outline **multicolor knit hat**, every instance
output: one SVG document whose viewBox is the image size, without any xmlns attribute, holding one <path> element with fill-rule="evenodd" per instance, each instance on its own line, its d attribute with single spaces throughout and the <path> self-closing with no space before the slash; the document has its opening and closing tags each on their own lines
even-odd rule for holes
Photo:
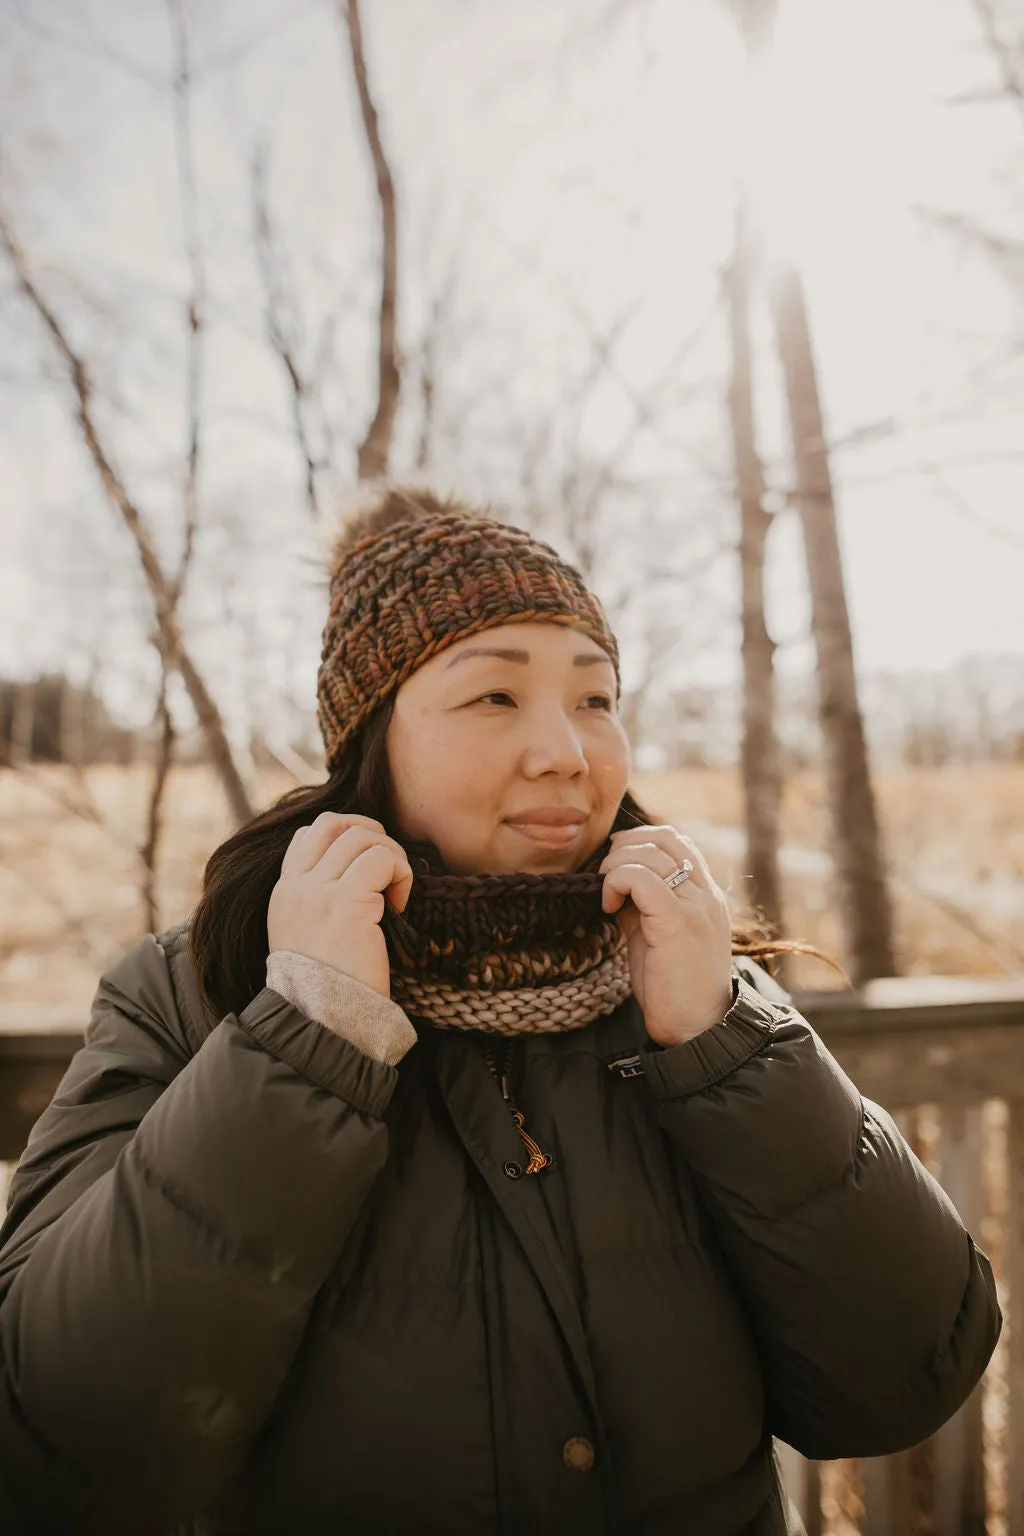
<svg viewBox="0 0 1024 1536">
<path fill-rule="evenodd" d="M 606 651 L 619 677 L 618 649 L 599 600 L 589 591 L 580 573 L 551 547 L 518 528 L 423 491 L 391 488 L 373 505 L 348 521 L 332 550 L 329 612 L 324 631 L 318 682 L 318 716 L 329 772 L 334 772 L 346 745 L 381 703 L 417 668 L 461 637 L 511 622 L 560 621 L 581 629 Z"/>
</svg>

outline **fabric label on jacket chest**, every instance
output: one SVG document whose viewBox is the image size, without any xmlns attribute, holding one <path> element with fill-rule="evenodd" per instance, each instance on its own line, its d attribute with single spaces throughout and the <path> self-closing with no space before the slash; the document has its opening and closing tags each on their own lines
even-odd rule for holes
<svg viewBox="0 0 1024 1536">
<path fill-rule="evenodd" d="M 647 1076 L 639 1053 L 626 1053 L 606 1060 L 605 1065 L 607 1069 L 612 1075 L 622 1079 L 628 1079 Z"/>
</svg>

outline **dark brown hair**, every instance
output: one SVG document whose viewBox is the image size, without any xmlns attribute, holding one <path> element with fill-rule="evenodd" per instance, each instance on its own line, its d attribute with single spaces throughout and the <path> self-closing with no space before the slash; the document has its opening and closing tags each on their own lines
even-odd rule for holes
<svg viewBox="0 0 1024 1536">
<path fill-rule="evenodd" d="M 294 833 L 324 812 L 353 813 L 378 820 L 390 836 L 398 837 L 386 751 L 386 738 L 394 707 L 393 695 L 370 718 L 357 738 L 348 743 L 336 771 L 323 784 L 296 787 L 237 830 L 213 852 L 205 868 L 203 891 L 190 923 L 189 953 L 204 995 L 219 1014 L 240 1013 L 264 986 L 268 951 L 267 916 L 270 897 L 279 877 L 283 858 Z M 733 921 L 733 952 L 761 961 L 788 952 L 811 953 L 834 965 L 832 959 L 812 945 L 774 938 L 769 926 L 755 917 Z M 612 832 L 658 821 L 627 791 L 621 800 Z"/>
</svg>

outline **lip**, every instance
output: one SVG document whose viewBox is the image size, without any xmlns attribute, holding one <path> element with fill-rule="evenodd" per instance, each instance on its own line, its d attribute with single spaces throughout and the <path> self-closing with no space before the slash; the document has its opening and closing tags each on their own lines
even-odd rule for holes
<svg viewBox="0 0 1024 1536">
<path fill-rule="evenodd" d="M 530 839 L 550 846 L 561 847 L 569 846 L 576 840 L 588 818 L 587 813 L 571 807 L 548 806 L 536 808 L 513 818 L 507 818 L 507 823 L 513 830 Z"/>
<path fill-rule="evenodd" d="M 580 821 L 571 823 L 555 824 L 545 823 L 507 822 L 511 829 L 532 840 L 556 847 L 568 846 L 576 840 L 585 824 Z"/>
<path fill-rule="evenodd" d="M 555 826 L 580 825 L 587 820 L 589 813 L 583 809 L 565 806 L 550 805 L 535 807 L 506 819 L 510 825 L 533 825 Z"/>
</svg>

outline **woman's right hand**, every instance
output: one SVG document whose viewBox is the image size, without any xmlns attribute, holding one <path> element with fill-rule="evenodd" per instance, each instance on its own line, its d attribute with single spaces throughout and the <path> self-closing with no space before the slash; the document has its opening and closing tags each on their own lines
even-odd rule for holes
<svg viewBox="0 0 1024 1536">
<path fill-rule="evenodd" d="M 379 821 L 353 814 L 324 812 L 294 834 L 282 861 L 280 877 L 271 894 L 268 910 L 268 949 L 294 951 L 324 961 L 390 999 L 390 972 L 386 942 L 380 926 L 387 896 L 399 912 L 406 907 L 414 875 L 403 847 L 388 835 Z"/>
</svg>

